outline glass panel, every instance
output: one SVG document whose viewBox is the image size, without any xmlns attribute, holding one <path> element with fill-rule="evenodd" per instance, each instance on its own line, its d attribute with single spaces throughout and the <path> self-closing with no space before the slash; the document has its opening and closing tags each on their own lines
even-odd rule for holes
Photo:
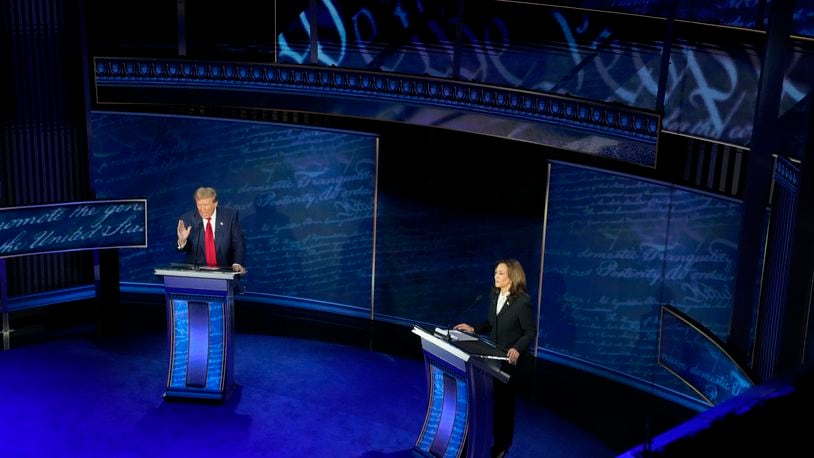
<svg viewBox="0 0 814 458">
<path fill-rule="evenodd" d="M 659 316 L 661 304 L 672 304 L 705 325 L 724 340 L 728 334 L 732 303 L 741 207 L 737 203 L 634 178 L 554 163 L 552 167 L 547 220 L 539 346 L 541 350 L 606 367 L 610 370 L 698 399 L 697 395 L 657 363 Z"/>
<path fill-rule="evenodd" d="M 761 12 L 759 1 L 705 0 L 658 0 L 636 1 L 600 0 L 525 0 L 529 3 L 538 3 L 558 5 L 576 8 L 624 13 L 666 18 L 674 14 L 677 19 L 706 23 L 751 28 L 758 27 L 757 22 Z M 771 0 L 766 1 L 770 4 Z"/>
<path fill-rule="evenodd" d="M 276 2 L 276 30 L 277 62 L 285 64 L 309 64 L 311 60 L 311 32 L 309 0 L 287 0 L 280 2 Z"/>
<path fill-rule="evenodd" d="M 353 68 L 366 68 L 406 74 L 423 74 L 442 77 L 451 77 L 457 0 L 411 1 L 394 2 L 383 0 L 367 0 L 339 1 L 324 0 L 318 5 L 319 41 L 319 64 Z"/>
<path fill-rule="evenodd" d="M 89 0 L 85 9 L 87 19 L 88 45 L 94 55 L 142 55 L 146 54 L 156 57 L 177 55 L 177 12 L 176 3 L 163 0 L 147 0 L 136 2 L 113 2 L 106 0 Z"/>
<path fill-rule="evenodd" d="M 550 92 L 650 109 L 655 107 L 664 24 L 661 20 L 576 11 L 513 3 L 497 3 L 488 10 L 467 9 L 461 57 L 461 78 L 502 86 L 519 87 L 537 91 Z"/>
<path fill-rule="evenodd" d="M 792 34 L 808 36 L 814 36 L 814 0 L 796 0 L 792 28 Z"/>
<path fill-rule="evenodd" d="M 221 1 L 211 0 L 198 0 L 185 2 L 188 55 L 193 56 L 246 58 L 254 56 L 269 61 L 273 59 L 274 45 L 274 21 L 273 10 L 263 3 L 250 0 L 232 0 L 227 4 Z"/>
<path fill-rule="evenodd" d="M 544 159 L 538 155 L 528 154 L 509 148 L 498 140 L 463 134 L 422 133 L 409 145 L 386 145 L 380 158 L 377 233 L 375 299 L 377 320 L 386 316 L 447 327 L 462 322 L 477 323 L 486 320 L 494 271 L 493 262 L 503 258 L 517 258 L 524 267 L 531 296 L 536 305 L 539 279 L 545 183 Z M 461 160 L 465 157 L 468 165 L 466 171 L 461 170 Z"/>
<path fill-rule="evenodd" d="M 730 30 L 711 37 L 711 30 L 706 28 L 706 35 L 702 35 L 690 25 L 677 30 L 679 38 L 674 44 L 671 55 L 670 70 L 665 96 L 665 116 L 663 120 L 663 129 L 747 146 L 751 140 L 763 50 L 750 43 L 759 41 L 763 35 L 754 33 L 734 33 Z M 699 36 L 706 36 L 709 41 L 699 42 L 695 39 Z"/>
<path fill-rule="evenodd" d="M 182 213 L 194 209 L 192 194 L 201 181 L 218 189 L 220 205 L 238 209 L 246 240 L 247 288 L 252 291 L 323 303 L 338 309 L 370 309 L 376 140 L 373 136 L 248 122 L 153 115 L 134 115 L 93 113 L 90 120 L 94 134 L 91 140 L 92 179 L 97 197 L 141 195 L 148 199 L 148 249 L 121 252 L 120 276 L 123 282 L 160 283 L 152 271 L 156 267 L 184 261 L 176 252 L 175 224 Z"/>
</svg>

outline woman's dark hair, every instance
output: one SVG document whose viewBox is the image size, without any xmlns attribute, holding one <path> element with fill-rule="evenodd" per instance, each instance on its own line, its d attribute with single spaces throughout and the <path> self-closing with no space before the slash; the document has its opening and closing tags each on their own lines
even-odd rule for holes
<svg viewBox="0 0 814 458">
<path fill-rule="evenodd" d="M 526 276 L 523 268 L 519 261 L 515 259 L 503 259 L 497 261 L 494 266 L 496 269 L 499 264 L 505 264 L 507 267 L 507 273 L 512 283 L 510 290 L 510 295 L 515 295 L 520 292 L 527 292 L 526 280 Z"/>
</svg>

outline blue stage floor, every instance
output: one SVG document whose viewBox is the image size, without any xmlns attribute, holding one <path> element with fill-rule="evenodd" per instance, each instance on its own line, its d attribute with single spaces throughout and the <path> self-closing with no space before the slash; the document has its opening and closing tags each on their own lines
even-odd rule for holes
<svg viewBox="0 0 814 458">
<path fill-rule="evenodd" d="M 385 352 L 326 339 L 302 337 L 286 332 L 254 334 L 240 331 L 234 335 L 236 391 L 226 403 L 164 401 L 162 397 L 167 370 L 167 342 L 161 326 L 141 327 L 125 320 L 131 327 L 111 337 L 96 336 L 92 327 L 20 344 L 0 354 L 0 444 L 3 456 L 16 457 L 311 457 L 409 457 L 424 420 L 427 391 L 423 361 L 407 352 Z M 537 389 L 519 394 L 516 435 L 509 457 L 614 457 L 641 442 L 646 416 L 638 415 L 643 405 L 626 401 L 618 394 L 631 391 L 595 387 L 585 380 L 561 379 L 553 371 Z"/>
</svg>

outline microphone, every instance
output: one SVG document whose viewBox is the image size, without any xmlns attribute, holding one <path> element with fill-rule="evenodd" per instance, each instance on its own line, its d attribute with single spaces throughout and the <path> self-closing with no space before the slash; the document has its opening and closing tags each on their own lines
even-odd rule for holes
<svg viewBox="0 0 814 458">
<path fill-rule="evenodd" d="M 470 305 L 466 307 L 463 311 L 457 314 L 453 323 L 449 328 L 452 329 L 455 325 L 459 323 L 462 318 L 482 299 L 483 295 L 479 294 Z"/>
<path fill-rule="evenodd" d="M 469 334 L 462 331 L 455 330 L 454 326 L 459 323 L 464 316 L 482 299 L 482 295 L 478 295 L 471 304 L 470 304 L 455 316 L 455 321 L 444 329 L 438 328 L 435 329 L 435 333 L 441 336 L 445 341 L 470 340 L 478 340 L 478 337 L 469 335 Z M 459 333 L 454 336 L 453 333 Z"/>
<path fill-rule="evenodd" d="M 200 269 L 199 264 L 199 254 L 200 234 L 202 231 L 203 225 L 203 221 L 201 218 L 200 223 L 196 223 L 194 233 L 195 231 L 195 242 L 194 261 L 193 270 L 197 271 Z"/>
</svg>

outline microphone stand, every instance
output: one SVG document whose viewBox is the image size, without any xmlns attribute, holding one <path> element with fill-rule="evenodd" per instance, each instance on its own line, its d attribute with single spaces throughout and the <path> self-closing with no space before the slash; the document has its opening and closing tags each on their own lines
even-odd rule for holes
<svg viewBox="0 0 814 458">
<path fill-rule="evenodd" d="M 448 328 L 452 329 L 452 327 L 456 325 L 461 319 L 463 319 L 466 314 L 482 299 L 483 295 L 478 295 L 470 305 L 469 305 L 462 311 L 456 315 L 456 322 L 452 323 Z"/>
<path fill-rule="evenodd" d="M 450 342 L 454 340 L 451 334 L 451 332 L 456 324 L 482 299 L 483 295 L 478 295 L 471 304 L 470 304 L 462 311 L 458 313 L 455 317 L 456 321 L 446 326 L 446 330 L 443 332 L 440 331 L 440 328 L 436 328 L 436 333 L 441 335 L 444 340 L 450 341 Z M 462 331 L 455 331 L 458 332 L 464 332 Z"/>
</svg>

